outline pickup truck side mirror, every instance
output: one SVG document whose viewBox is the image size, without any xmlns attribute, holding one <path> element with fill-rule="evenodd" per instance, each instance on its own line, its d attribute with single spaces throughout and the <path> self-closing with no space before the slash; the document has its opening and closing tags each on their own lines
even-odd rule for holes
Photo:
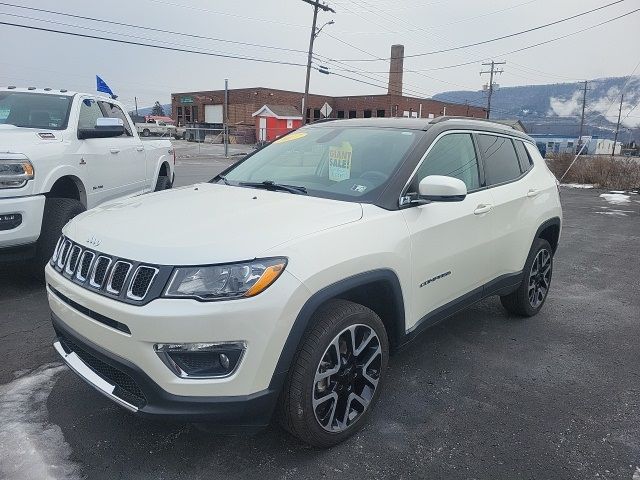
<svg viewBox="0 0 640 480">
<path fill-rule="evenodd" d="M 125 133 L 124 124 L 121 118 L 97 118 L 95 128 L 78 128 L 78 139 L 103 138 L 109 138 L 121 136 Z"/>
</svg>

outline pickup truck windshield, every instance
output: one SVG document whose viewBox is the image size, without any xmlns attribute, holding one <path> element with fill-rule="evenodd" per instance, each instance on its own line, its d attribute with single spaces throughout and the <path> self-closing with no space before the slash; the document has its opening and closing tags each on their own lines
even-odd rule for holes
<svg viewBox="0 0 640 480">
<path fill-rule="evenodd" d="M 366 202 L 375 200 L 413 146 L 425 132 L 390 128 L 348 127 L 333 127 L 326 124 L 318 127 L 309 126 L 293 132 L 275 141 L 226 172 L 221 180 L 232 185 L 249 186 L 263 183 L 269 186 L 269 183 L 303 188 L 308 195 L 350 201 Z"/>
<path fill-rule="evenodd" d="M 0 124 L 9 124 L 18 127 L 57 130 L 66 129 L 72 100 L 71 96 L 24 92 L 0 92 Z"/>
</svg>

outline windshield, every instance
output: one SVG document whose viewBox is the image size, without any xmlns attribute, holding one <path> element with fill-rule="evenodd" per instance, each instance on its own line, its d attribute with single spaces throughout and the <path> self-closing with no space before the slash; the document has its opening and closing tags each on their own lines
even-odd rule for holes
<svg viewBox="0 0 640 480">
<path fill-rule="evenodd" d="M 345 200 L 367 202 L 375 199 L 395 172 L 411 148 L 424 132 L 420 131 L 385 128 L 351 127 L 332 127 L 326 124 L 321 127 L 306 127 L 293 132 L 275 141 L 226 172 L 223 178 L 230 184 L 256 183 L 267 182 L 304 188 L 309 195 Z"/>
<path fill-rule="evenodd" d="M 20 92 L 0 92 L 0 124 L 10 124 L 17 127 L 61 130 L 66 128 L 68 120 L 72 97 L 70 96 Z"/>
</svg>

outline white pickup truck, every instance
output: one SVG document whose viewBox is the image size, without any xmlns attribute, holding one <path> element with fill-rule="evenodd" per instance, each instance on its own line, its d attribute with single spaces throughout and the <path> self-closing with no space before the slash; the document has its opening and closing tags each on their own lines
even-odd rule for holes
<svg viewBox="0 0 640 480">
<path fill-rule="evenodd" d="M 156 136 L 171 137 L 177 138 L 177 130 L 176 126 L 172 125 L 160 120 L 155 119 L 151 119 L 146 122 L 140 123 L 135 124 L 138 134 L 144 137 L 148 137 L 152 135 Z"/>
<path fill-rule="evenodd" d="M 142 141 L 128 115 L 119 103 L 108 97 L 61 90 L 7 87 L 0 89 L 0 262 L 32 260 L 34 270 L 39 276 L 52 253 L 63 226 L 76 215 L 109 200 L 170 188 L 174 178 L 175 155 L 169 140 Z"/>
</svg>

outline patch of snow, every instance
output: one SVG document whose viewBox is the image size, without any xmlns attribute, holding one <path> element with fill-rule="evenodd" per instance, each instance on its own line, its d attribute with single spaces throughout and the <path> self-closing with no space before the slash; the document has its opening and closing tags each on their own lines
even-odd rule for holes
<svg viewBox="0 0 640 480">
<path fill-rule="evenodd" d="M 593 184 L 585 184 L 571 183 L 569 184 L 561 184 L 562 187 L 572 188 L 583 189 L 591 189 L 595 188 Z"/>
<path fill-rule="evenodd" d="M 610 193 L 617 194 L 626 194 L 626 191 L 615 190 L 611 190 Z"/>
<path fill-rule="evenodd" d="M 640 480 L 640 467 L 636 467 L 635 471 L 632 477 L 632 480 Z"/>
<path fill-rule="evenodd" d="M 612 211 L 606 211 L 594 212 L 594 213 L 606 215 L 617 216 L 627 216 L 627 212 L 632 213 L 632 211 L 614 210 L 610 210 Z"/>
<path fill-rule="evenodd" d="M 626 195 L 622 193 L 604 193 L 599 196 L 608 202 L 615 205 L 621 205 L 630 203 L 630 195 Z"/>
<path fill-rule="evenodd" d="M 58 376 L 66 367 L 56 364 L 47 364 L 6 384 L 0 386 L 0 477 L 15 480 L 39 479 L 44 480 L 75 480 L 81 478 L 80 466 L 70 460 L 71 448 L 65 441 L 60 427 L 49 423 L 46 402 Z"/>
</svg>

